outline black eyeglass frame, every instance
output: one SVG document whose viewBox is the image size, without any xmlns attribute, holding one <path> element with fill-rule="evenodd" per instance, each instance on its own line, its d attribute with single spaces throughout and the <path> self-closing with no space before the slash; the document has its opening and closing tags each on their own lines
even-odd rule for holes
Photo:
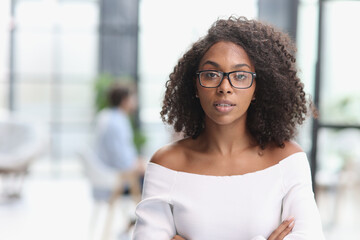
<svg viewBox="0 0 360 240">
<path fill-rule="evenodd" d="M 203 70 L 201 71 L 197 71 L 196 74 L 199 81 L 199 83 L 202 87 L 207 88 L 216 88 L 220 86 L 226 76 L 230 84 L 233 88 L 240 89 L 246 89 L 250 88 L 253 84 L 254 78 L 256 78 L 256 73 L 247 71 L 239 71 L 225 72 L 214 70 Z M 250 73 L 252 77 L 250 85 L 248 87 L 244 88 L 235 87 L 232 83 L 229 77 L 230 73 L 231 74 L 236 72 L 239 72 Z M 217 72 L 222 74 L 222 78 L 217 86 L 211 87 L 204 86 L 201 82 L 200 78 L 200 74 L 203 72 Z"/>
</svg>

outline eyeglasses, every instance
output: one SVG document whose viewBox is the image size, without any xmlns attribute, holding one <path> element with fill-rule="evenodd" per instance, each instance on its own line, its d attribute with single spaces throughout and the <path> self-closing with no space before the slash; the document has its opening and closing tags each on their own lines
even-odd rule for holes
<svg viewBox="0 0 360 240">
<path fill-rule="evenodd" d="M 209 88 L 216 88 L 220 86 L 225 76 L 226 77 L 227 77 L 232 87 L 239 89 L 246 89 L 251 87 L 253 83 L 253 79 L 256 77 L 256 73 L 252 72 L 242 71 L 224 72 L 212 70 L 206 70 L 202 71 L 195 72 L 198 76 L 199 82 L 202 87 Z"/>
</svg>

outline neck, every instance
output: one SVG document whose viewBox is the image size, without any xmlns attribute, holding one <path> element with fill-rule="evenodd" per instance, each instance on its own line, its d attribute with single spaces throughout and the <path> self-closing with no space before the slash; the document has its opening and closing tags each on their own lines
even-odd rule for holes
<svg viewBox="0 0 360 240">
<path fill-rule="evenodd" d="M 211 152 L 225 156 L 232 155 L 245 150 L 256 145 L 246 127 L 246 119 L 240 120 L 240 122 L 236 122 L 231 124 L 225 125 L 219 125 L 208 119 L 205 119 L 205 127 L 204 131 L 201 135 L 201 140 L 209 151 Z"/>
<path fill-rule="evenodd" d="M 128 111 L 126 110 L 127 109 L 121 106 L 120 106 L 116 108 L 118 109 L 118 110 L 124 113 L 128 114 Z"/>
</svg>

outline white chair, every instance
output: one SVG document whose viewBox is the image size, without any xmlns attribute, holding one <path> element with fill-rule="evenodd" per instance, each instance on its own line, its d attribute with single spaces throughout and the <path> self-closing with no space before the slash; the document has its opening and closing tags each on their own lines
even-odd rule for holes
<svg viewBox="0 0 360 240">
<path fill-rule="evenodd" d="M 2 195 L 3 201 L 20 197 L 23 180 L 32 162 L 44 153 L 48 145 L 48 138 L 43 128 L 38 125 L 32 124 L 28 122 L 21 121 L 10 118 L 0 120 L 0 174 L 2 185 Z"/>
<path fill-rule="evenodd" d="M 78 154 L 82 163 L 85 175 L 89 180 L 93 190 L 94 199 L 97 201 L 103 200 L 108 201 L 109 198 L 111 193 L 116 187 L 119 182 L 118 176 L 119 172 L 111 168 L 106 165 L 99 159 L 91 148 L 85 148 L 78 152 Z M 95 191 L 101 191 L 108 192 L 109 196 L 98 196 Z"/>
<path fill-rule="evenodd" d="M 104 164 L 96 155 L 92 149 L 87 147 L 82 150 L 78 153 L 83 165 L 85 174 L 89 180 L 92 187 L 93 195 L 97 205 L 99 202 L 104 201 L 108 203 L 108 211 L 102 237 L 103 240 L 109 239 L 114 215 L 114 209 L 116 202 L 122 195 L 125 189 L 127 183 L 129 187 L 131 196 L 137 203 L 140 199 L 141 195 L 139 182 L 136 175 L 132 173 L 122 173 Z M 90 228 L 91 232 L 95 228 L 97 216 L 100 208 L 96 206 L 92 216 Z"/>
</svg>

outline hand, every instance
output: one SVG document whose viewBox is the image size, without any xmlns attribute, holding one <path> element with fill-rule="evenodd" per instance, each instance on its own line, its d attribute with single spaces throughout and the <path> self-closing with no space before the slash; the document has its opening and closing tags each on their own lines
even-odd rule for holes
<svg viewBox="0 0 360 240">
<path fill-rule="evenodd" d="M 290 233 L 294 226 L 294 218 L 289 218 L 281 223 L 277 229 L 275 229 L 269 237 L 268 240 L 283 240 L 285 236 L 286 236 Z"/>
<path fill-rule="evenodd" d="M 171 240 L 187 240 L 185 239 L 178 235 L 174 236 Z"/>
</svg>

